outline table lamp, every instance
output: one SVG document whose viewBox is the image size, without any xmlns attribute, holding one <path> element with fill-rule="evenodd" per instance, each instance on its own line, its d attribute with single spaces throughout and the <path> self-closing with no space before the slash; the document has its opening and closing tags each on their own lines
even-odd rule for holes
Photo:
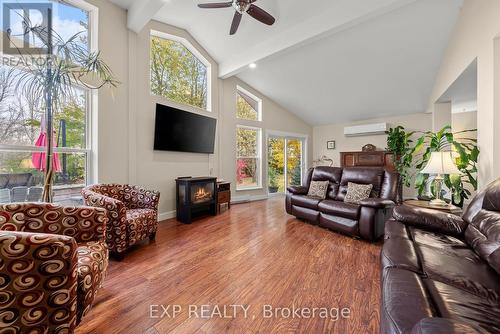
<svg viewBox="0 0 500 334">
<path fill-rule="evenodd" d="M 437 175 L 434 180 L 435 184 L 435 188 L 436 198 L 430 201 L 430 205 L 441 206 L 447 206 L 448 204 L 441 199 L 441 192 L 443 180 L 444 180 L 443 175 L 454 174 L 461 174 L 460 170 L 458 169 L 453 160 L 452 156 L 452 152 L 448 151 L 444 152 L 432 152 L 429 160 L 425 168 L 420 171 L 420 173 L 427 174 L 433 174 Z"/>
</svg>

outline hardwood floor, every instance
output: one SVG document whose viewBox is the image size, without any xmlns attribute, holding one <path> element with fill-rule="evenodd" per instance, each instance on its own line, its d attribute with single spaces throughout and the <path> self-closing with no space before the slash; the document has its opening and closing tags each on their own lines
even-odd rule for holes
<svg viewBox="0 0 500 334">
<path fill-rule="evenodd" d="M 270 200 L 236 205 L 222 215 L 199 220 L 190 225 L 183 225 L 173 220 L 162 221 L 155 242 L 142 244 L 130 250 L 122 262 L 111 261 L 106 280 L 96 299 L 94 306 L 77 330 L 77 334 L 90 333 L 235 333 L 377 333 L 379 324 L 379 259 L 380 245 L 352 239 L 300 221 L 284 213 L 283 197 Z M 317 315 L 313 318 L 287 316 L 287 311 L 274 318 L 264 318 L 263 305 L 286 308 L 298 307 L 338 309 L 349 308 L 350 318 L 326 319 Z M 227 317 L 202 318 L 202 305 L 210 305 L 208 312 L 216 312 L 216 306 L 228 305 Z M 249 306 L 247 319 L 240 307 L 235 314 L 229 305 L 245 305 Z M 176 304 L 181 310 L 174 318 L 171 310 Z M 165 315 L 161 306 L 170 307 Z"/>
</svg>

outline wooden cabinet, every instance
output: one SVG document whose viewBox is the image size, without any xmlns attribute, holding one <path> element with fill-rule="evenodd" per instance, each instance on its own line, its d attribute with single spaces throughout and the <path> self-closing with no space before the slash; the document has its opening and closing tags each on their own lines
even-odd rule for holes
<svg viewBox="0 0 500 334">
<path fill-rule="evenodd" d="M 390 170 L 394 170 L 394 163 L 393 154 L 389 152 L 385 151 L 359 151 L 355 152 L 340 152 L 341 167 L 356 167 L 360 166 L 373 167 L 384 167 Z"/>
<path fill-rule="evenodd" d="M 227 209 L 230 209 L 231 197 L 231 186 L 229 182 L 218 182 L 217 185 L 217 212 L 219 215 L 222 211 L 222 206 L 227 207 Z"/>
</svg>

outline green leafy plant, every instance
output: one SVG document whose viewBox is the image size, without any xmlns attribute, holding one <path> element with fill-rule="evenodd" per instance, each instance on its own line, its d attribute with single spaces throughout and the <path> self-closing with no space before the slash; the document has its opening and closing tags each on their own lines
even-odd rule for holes
<svg viewBox="0 0 500 334">
<path fill-rule="evenodd" d="M 278 175 L 278 174 L 275 168 L 273 167 L 269 167 L 268 169 L 269 189 L 271 193 L 274 193 L 278 191 L 279 187 L 278 180 L 277 181 Z"/>
<path fill-rule="evenodd" d="M 42 198 L 44 202 L 52 202 L 53 193 L 52 188 L 54 176 L 53 162 L 54 146 L 53 148 L 54 111 L 63 106 L 65 102 L 75 100 L 75 87 L 84 87 L 90 89 L 99 89 L 105 86 L 115 87 L 118 83 L 114 78 L 111 70 L 101 57 L 100 52 L 90 52 L 87 43 L 82 42 L 81 33 L 75 34 L 65 41 L 61 36 L 51 29 L 40 25 L 33 25 L 28 17 L 22 17 L 24 30 L 21 35 L 7 35 L 9 41 L 21 40 L 29 36 L 36 36 L 47 51 L 47 55 L 31 54 L 19 49 L 16 56 L 21 64 L 27 64 L 21 67 L 20 74 L 14 78 L 16 90 L 22 91 L 25 96 L 29 96 L 37 101 L 41 101 L 45 111 L 45 117 L 47 142 L 45 149 L 44 188 Z M 34 58 L 38 61 L 30 61 Z"/>
<path fill-rule="evenodd" d="M 467 184 L 471 186 L 474 190 L 477 190 L 477 165 L 478 157 L 480 152 L 477 146 L 477 140 L 474 138 L 467 137 L 467 133 L 476 132 L 476 129 L 453 132 L 451 130 L 451 126 L 447 125 L 437 132 L 427 131 L 416 141 L 411 153 L 415 161 L 415 166 L 418 172 L 424 168 L 429 160 L 432 152 L 447 151 L 452 151 L 456 157 L 455 162 L 461 173 L 460 175 L 444 175 L 444 184 L 452 191 L 452 203 L 462 208 L 464 200 L 468 199 L 471 193 L 467 188 Z M 417 173 L 415 185 L 420 197 L 425 192 L 429 177 L 428 174 Z"/>
<path fill-rule="evenodd" d="M 403 185 L 407 187 L 411 186 L 411 175 L 410 171 L 412 166 L 413 156 L 413 151 L 411 147 L 412 142 L 411 137 L 415 132 L 406 132 L 403 126 L 397 126 L 386 131 L 387 136 L 387 150 L 393 153 L 394 157 L 394 164 L 395 168 L 401 175 Z"/>
</svg>

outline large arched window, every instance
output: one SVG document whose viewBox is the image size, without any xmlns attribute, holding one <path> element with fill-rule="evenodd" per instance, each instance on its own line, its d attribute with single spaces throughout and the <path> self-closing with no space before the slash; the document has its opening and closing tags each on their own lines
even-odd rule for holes
<svg viewBox="0 0 500 334">
<path fill-rule="evenodd" d="M 151 36 L 151 94 L 164 97 L 177 103 L 188 105 L 206 110 L 210 110 L 210 63 L 189 43 L 185 39 L 163 33 L 152 31 Z"/>
</svg>

